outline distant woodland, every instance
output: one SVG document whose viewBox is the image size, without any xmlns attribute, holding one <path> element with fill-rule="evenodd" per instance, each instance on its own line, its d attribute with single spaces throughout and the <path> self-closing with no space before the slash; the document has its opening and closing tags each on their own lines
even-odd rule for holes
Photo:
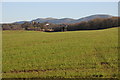
<svg viewBox="0 0 120 80">
<path fill-rule="evenodd" d="M 5 30 L 22 30 L 35 31 L 39 31 L 54 32 L 65 31 L 69 31 L 84 30 L 96 30 L 110 28 L 115 27 L 119 27 L 120 25 L 120 21 L 119 23 L 120 17 L 112 17 L 110 18 L 103 18 L 105 19 L 101 18 L 96 18 L 88 21 L 84 21 L 77 23 L 67 24 L 69 23 L 59 24 L 55 24 L 46 22 L 42 23 L 36 22 L 25 22 L 21 24 L 16 23 L 6 24 L 2 24 L 2 29 Z M 49 25 L 46 25 L 47 24 Z"/>
</svg>

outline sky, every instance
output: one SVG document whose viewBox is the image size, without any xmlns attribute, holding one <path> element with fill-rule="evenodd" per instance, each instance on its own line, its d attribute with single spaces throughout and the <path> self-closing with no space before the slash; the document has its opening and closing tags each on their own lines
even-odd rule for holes
<svg viewBox="0 0 120 80">
<path fill-rule="evenodd" d="M 3 2 L 119 2 L 119 0 L 0 0 Z"/>
<path fill-rule="evenodd" d="M 46 18 L 50 17 L 55 18 L 72 18 L 76 19 L 92 15 L 97 14 L 106 14 L 116 16 L 118 15 L 118 2 L 3 2 L 2 5 L 2 23 L 9 23 L 19 21 L 28 21 L 38 18 Z"/>
</svg>

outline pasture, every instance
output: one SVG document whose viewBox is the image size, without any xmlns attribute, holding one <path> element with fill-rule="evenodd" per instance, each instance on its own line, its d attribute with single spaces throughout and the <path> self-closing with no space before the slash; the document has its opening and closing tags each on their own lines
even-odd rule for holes
<svg viewBox="0 0 120 80">
<path fill-rule="evenodd" d="M 2 50 L 3 48 L 2 57 L 2 63 L 3 61 L 2 68 L 2 77 L 5 78 L 33 78 L 37 77 L 39 78 L 54 77 L 75 78 L 91 78 L 95 77 L 100 78 L 114 78 L 118 77 L 118 60 L 118 28 L 111 28 L 109 29 L 100 30 L 82 31 L 78 31 L 58 32 L 53 32 L 49 33 L 49 32 L 29 31 L 3 31 L 3 35 L 2 40 L 3 38 Z"/>
</svg>

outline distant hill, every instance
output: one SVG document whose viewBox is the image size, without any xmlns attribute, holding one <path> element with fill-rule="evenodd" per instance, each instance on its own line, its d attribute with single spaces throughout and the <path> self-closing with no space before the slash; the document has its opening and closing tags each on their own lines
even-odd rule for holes
<svg viewBox="0 0 120 80">
<path fill-rule="evenodd" d="M 54 18 L 39 18 L 29 21 L 26 22 L 32 22 L 33 21 L 41 23 L 46 22 L 52 23 L 55 24 L 70 23 L 78 23 L 82 21 L 87 21 L 97 18 L 109 18 L 114 16 L 108 15 L 92 15 L 90 16 L 84 17 L 79 19 L 65 18 L 60 19 Z M 18 22 L 14 22 L 20 24 L 21 24 L 27 21 L 20 21 Z"/>
<path fill-rule="evenodd" d="M 114 16 L 108 15 L 92 15 L 90 16 L 86 16 L 88 17 L 81 18 L 77 20 L 73 21 L 73 23 L 77 23 L 83 21 L 87 21 L 97 18 L 110 18 Z"/>
<path fill-rule="evenodd" d="M 30 22 L 28 21 L 18 21 L 20 22 L 16 22 L 14 23 L 22 24 L 26 22 Z"/>
</svg>

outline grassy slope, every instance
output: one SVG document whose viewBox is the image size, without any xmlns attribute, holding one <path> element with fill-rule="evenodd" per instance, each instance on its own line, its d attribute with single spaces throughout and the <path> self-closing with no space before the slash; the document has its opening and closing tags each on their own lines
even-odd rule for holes
<svg viewBox="0 0 120 80">
<path fill-rule="evenodd" d="M 3 77 L 16 77 L 20 78 L 37 77 L 57 76 L 68 77 L 93 77 L 94 74 L 103 75 L 103 77 L 116 77 L 117 73 L 117 52 L 118 42 L 117 44 L 118 38 L 118 28 L 112 28 L 110 29 L 94 31 L 80 31 L 62 32 L 52 33 L 29 31 L 3 31 Z M 101 65 L 101 62 L 107 62 L 110 64 L 105 65 Z M 26 72 L 22 71 L 20 70 L 26 70 Z M 30 73 L 29 69 L 30 70 L 32 71 Z"/>
</svg>

